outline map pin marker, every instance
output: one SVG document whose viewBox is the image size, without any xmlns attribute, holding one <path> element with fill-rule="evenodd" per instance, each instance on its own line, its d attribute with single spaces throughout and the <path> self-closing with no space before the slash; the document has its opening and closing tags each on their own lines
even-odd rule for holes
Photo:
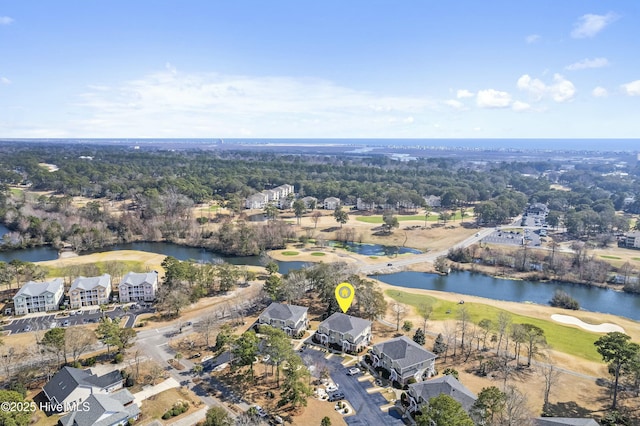
<svg viewBox="0 0 640 426">
<path fill-rule="evenodd" d="M 335 296 L 338 303 L 343 312 L 346 313 L 352 303 L 355 294 L 355 290 L 351 284 L 347 282 L 343 282 L 338 285 L 335 290 Z"/>
</svg>

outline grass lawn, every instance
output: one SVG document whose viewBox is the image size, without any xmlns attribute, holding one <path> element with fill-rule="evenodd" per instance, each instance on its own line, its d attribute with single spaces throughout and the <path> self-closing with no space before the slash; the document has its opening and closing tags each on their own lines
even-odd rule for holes
<svg viewBox="0 0 640 426">
<path fill-rule="evenodd" d="M 620 260 L 621 258 L 621 257 L 609 255 L 602 255 L 599 257 L 607 259 L 611 259 Z"/>
<path fill-rule="evenodd" d="M 282 252 L 282 255 L 287 256 L 294 256 L 299 255 L 299 252 L 295 251 L 286 251 Z"/>
<path fill-rule="evenodd" d="M 640 257 L 633 257 L 632 260 L 640 261 Z"/>
<path fill-rule="evenodd" d="M 312 251 L 311 256 L 319 256 L 317 257 L 325 256 L 325 253 L 323 252 L 313 252 Z"/>
<path fill-rule="evenodd" d="M 552 321 L 548 321 L 516 314 L 488 305 L 477 303 L 466 303 L 462 305 L 426 295 L 421 295 L 394 290 L 386 290 L 386 295 L 401 303 L 415 307 L 424 304 L 429 304 L 434 308 L 430 320 L 455 320 L 457 311 L 463 306 L 467 309 L 471 319 L 476 324 L 483 319 L 491 319 L 495 325 L 499 312 L 509 313 L 512 318 L 512 322 L 522 324 L 527 323 L 535 325 L 543 329 L 548 343 L 555 350 L 580 357 L 586 360 L 600 362 L 602 357 L 597 353 L 594 343 L 601 335 L 572 327 L 562 325 Z M 568 311 L 569 315 L 580 317 L 580 312 Z"/>
<path fill-rule="evenodd" d="M 24 191 L 20 189 L 15 188 L 11 188 L 10 191 L 10 192 L 12 195 L 13 196 L 20 196 L 22 195 Z"/>
<path fill-rule="evenodd" d="M 371 216 L 359 216 L 355 219 L 361 222 L 375 224 L 382 224 L 383 220 L 382 215 L 375 215 Z M 425 215 L 395 215 L 399 222 L 408 221 L 425 221 Z M 430 214 L 427 220 L 429 222 L 437 222 L 439 219 L 439 214 Z M 455 215 L 450 217 L 449 221 L 457 221 L 462 218 L 458 210 Z M 468 211 L 464 213 L 466 218 L 472 217 Z"/>
<path fill-rule="evenodd" d="M 125 271 L 140 272 L 145 272 L 147 269 L 143 262 L 130 260 L 120 260 L 114 261 L 123 264 Z M 47 278 L 60 277 L 68 276 L 68 272 L 65 272 L 66 266 L 62 267 L 47 266 Z M 100 274 L 108 273 L 107 263 L 110 262 L 102 261 L 95 262 L 87 262 L 96 266 Z"/>
<path fill-rule="evenodd" d="M 141 411 L 145 419 L 161 419 L 162 415 L 170 409 L 178 400 L 187 401 L 189 404 L 189 409 L 184 413 L 179 416 L 171 418 L 171 421 L 184 417 L 199 409 L 199 399 L 190 391 L 176 388 L 172 388 L 162 392 L 142 402 Z"/>
</svg>

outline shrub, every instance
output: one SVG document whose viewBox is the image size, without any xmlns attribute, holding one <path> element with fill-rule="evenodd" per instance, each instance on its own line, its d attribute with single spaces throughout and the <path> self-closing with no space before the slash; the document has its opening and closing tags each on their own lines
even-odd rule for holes
<svg viewBox="0 0 640 426">
<path fill-rule="evenodd" d="M 85 360 L 85 366 L 89 366 L 90 367 L 95 365 L 96 363 L 96 358 L 94 357 L 90 357 Z"/>
<path fill-rule="evenodd" d="M 556 290 L 553 297 L 550 302 L 550 306 L 565 308 L 563 309 L 579 310 L 580 308 L 579 302 L 573 298 L 567 293 L 561 290 Z"/>
<path fill-rule="evenodd" d="M 170 412 L 166 412 L 162 415 L 162 419 L 166 420 L 172 417 L 172 414 Z"/>
<path fill-rule="evenodd" d="M 114 363 L 118 364 L 119 363 L 123 362 L 124 358 L 124 355 L 121 353 L 116 353 L 114 357 Z"/>
</svg>

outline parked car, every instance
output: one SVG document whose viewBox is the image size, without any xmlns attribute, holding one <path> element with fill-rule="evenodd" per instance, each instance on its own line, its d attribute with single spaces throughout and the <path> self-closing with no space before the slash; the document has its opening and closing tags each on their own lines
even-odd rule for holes
<svg viewBox="0 0 640 426">
<path fill-rule="evenodd" d="M 268 416 L 268 415 L 264 409 L 259 405 L 254 405 L 254 407 L 256 410 L 256 411 L 261 418 L 264 418 Z"/>
<path fill-rule="evenodd" d="M 63 326 L 61 327 L 66 327 L 70 325 L 70 324 L 69 320 L 64 320 L 61 325 Z"/>
<path fill-rule="evenodd" d="M 355 367 L 348 369 L 347 375 L 351 376 L 356 375 L 360 373 L 360 369 Z"/>
<path fill-rule="evenodd" d="M 330 393 L 338 391 L 338 385 L 331 384 L 331 385 L 326 386 L 326 389 L 327 393 Z"/>
<path fill-rule="evenodd" d="M 32 330 L 30 329 L 32 329 L 30 325 L 26 325 L 23 329 L 24 332 L 28 332 Z"/>
<path fill-rule="evenodd" d="M 331 394 L 328 399 L 329 402 L 332 402 L 344 399 L 345 398 L 345 394 L 343 392 L 339 391 Z"/>
</svg>

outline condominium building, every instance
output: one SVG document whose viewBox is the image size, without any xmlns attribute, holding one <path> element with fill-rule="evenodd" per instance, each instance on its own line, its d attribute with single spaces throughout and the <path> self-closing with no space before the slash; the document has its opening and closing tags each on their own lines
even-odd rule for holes
<svg viewBox="0 0 640 426">
<path fill-rule="evenodd" d="M 92 277 L 79 277 L 74 280 L 69 291 L 70 302 L 71 308 L 78 308 L 84 306 L 108 304 L 111 293 L 111 278 L 109 274 L 103 274 L 102 276 Z"/>
<path fill-rule="evenodd" d="M 59 309 L 59 306 L 62 301 L 64 294 L 64 286 L 62 278 L 57 278 L 47 282 L 39 283 L 31 281 L 23 285 L 13 298 L 14 303 L 15 313 L 19 315 L 23 315 L 29 313 L 50 311 Z"/>
<path fill-rule="evenodd" d="M 152 301 L 155 299 L 158 288 L 158 273 L 154 270 L 153 272 L 143 273 L 128 272 L 119 285 L 119 302 L 145 301 Z"/>
</svg>

